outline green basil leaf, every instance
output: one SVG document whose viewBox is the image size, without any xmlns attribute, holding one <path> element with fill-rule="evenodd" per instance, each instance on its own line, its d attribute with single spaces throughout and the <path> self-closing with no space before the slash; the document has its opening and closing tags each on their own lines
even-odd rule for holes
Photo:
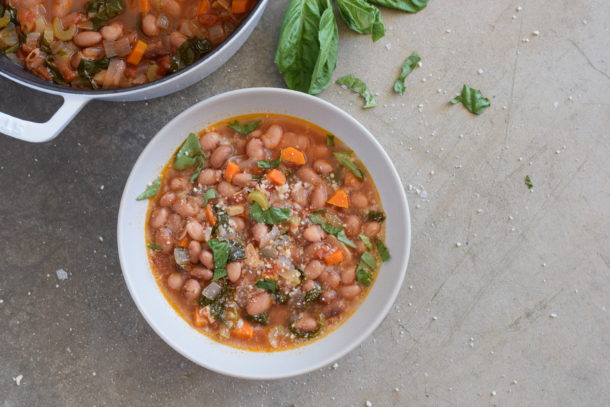
<svg viewBox="0 0 610 407">
<path fill-rule="evenodd" d="M 339 35 L 338 28 L 333 9 L 332 3 L 327 0 L 327 6 L 320 18 L 318 35 L 319 47 L 319 53 L 313 71 L 308 93 L 315 95 L 320 93 L 329 86 L 336 67 L 338 51 Z"/>
<path fill-rule="evenodd" d="M 136 197 L 136 200 L 139 201 L 152 198 L 156 196 L 159 190 L 161 182 L 161 178 L 159 176 L 153 183 L 148 186 L 147 186 L 146 190 Z"/>
<path fill-rule="evenodd" d="M 255 284 L 255 286 L 264 290 L 271 294 L 274 294 L 280 290 L 276 281 L 271 279 L 259 279 Z"/>
<path fill-rule="evenodd" d="M 376 247 L 382 262 L 386 262 L 386 261 L 390 260 L 391 257 L 389 251 L 383 241 L 379 239 L 376 239 L 375 242 Z"/>
<path fill-rule="evenodd" d="M 304 306 L 315 301 L 320 297 L 323 292 L 322 288 L 318 286 L 316 286 L 316 287 L 308 291 L 305 295 L 303 302 Z"/>
<path fill-rule="evenodd" d="M 323 230 L 327 233 L 334 235 L 338 233 L 343 230 L 341 227 L 336 226 L 332 226 L 325 222 L 324 218 L 319 214 L 321 213 L 316 213 L 314 212 L 310 217 L 310 221 L 315 224 L 320 225 Z"/>
<path fill-rule="evenodd" d="M 358 247 L 356 245 L 356 244 L 351 241 L 346 235 L 344 230 L 342 228 L 337 234 L 336 236 L 339 241 L 347 246 L 354 248 Z"/>
<path fill-rule="evenodd" d="M 100 30 L 98 29 L 107 24 L 109 20 L 121 14 L 124 10 L 124 6 L 122 0 L 91 0 L 85 5 L 85 9 L 89 18 L 93 25 L 95 30 Z"/>
<path fill-rule="evenodd" d="M 281 162 L 281 157 L 279 157 L 275 160 L 271 160 L 267 161 L 259 160 L 258 162 L 258 166 L 259 168 L 272 169 L 279 167 L 279 166 Z"/>
<path fill-rule="evenodd" d="M 360 234 L 359 233 L 358 237 L 363 243 L 368 250 L 372 250 L 373 248 L 372 242 L 371 241 L 367 236 Z"/>
<path fill-rule="evenodd" d="M 414 51 L 405 61 L 402 66 L 400 75 L 394 84 L 394 91 L 402 95 L 405 91 L 405 86 L 404 82 L 407 76 L 414 70 L 417 65 L 421 60 L 420 56 Z"/>
<path fill-rule="evenodd" d="M 359 262 L 356 269 L 356 278 L 358 282 L 359 283 L 367 286 L 371 284 L 372 282 L 372 274 L 370 270 L 361 262 Z"/>
<path fill-rule="evenodd" d="M 352 161 L 352 152 L 348 151 L 343 151 L 339 152 L 334 152 L 332 153 L 335 159 L 342 165 L 353 173 L 357 178 L 362 179 L 364 178 L 364 174 L 362 170 Z"/>
<path fill-rule="evenodd" d="M 215 189 L 210 189 L 206 190 L 203 196 L 204 197 L 204 201 L 202 205 L 204 208 L 208 205 L 209 201 L 209 200 L 213 199 L 217 197 L 217 194 Z"/>
<path fill-rule="evenodd" d="M 320 0 L 290 0 L 281 28 L 278 46 L 274 61 L 279 70 L 284 76 L 284 80 L 288 88 L 307 93 L 312 87 L 312 76 L 320 55 L 319 30 L 322 13 L 322 6 Z"/>
<path fill-rule="evenodd" d="M 194 166 L 198 161 L 199 157 L 204 157 L 204 153 L 200 146 L 199 139 L 196 134 L 190 133 L 176 155 L 175 160 L 173 165 L 175 169 L 181 170 Z"/>
<path fill-rule="evenodd" d="M 381 6 L 395 9 L 403 11 L 409 13 L 415 13 L 420 11 L 426 7 L 429 0 L 367 0 L 371 3 Z"/>
<path fill-rule="evenodd" d="M 57 67 L 54 62 L 54 57 L 48 55 L 45 59 L 46 64 L 49 69 L 50 70 L 53 82 L 58 84 L 61 85 L 66 86 L 68 85 L 65 80 L 62 73 L 61 73 Z"/>
<path fill-rule="evenodd" d="M 200 59 L 205 55 L 212 50 L 213 46 L 211 42 L 207 39 L 203 40 L 195 37 L 191 37 L 184 42 L 178 49 L 175 54 L 171 59 L 169 70 L 170 73 L 174 73 L 183 69 L 191 65 Z"/>
<path fill-rule="evenodd" d="M 191 174 L 190 181 L 191 183 L 195 183 L 195 182 L 201 173 L 205 166 L 205 162 L 204 157 L 203 155 L 196 157 L 196 169 L 192 175 Z"/>
<path fill-rule="evenodd" d="M 360 262 L 364 263 L 367 267 L 373 270 L 377 267 L 377 263 L 374 257 L 368 252 L 364 252 L 360 258 Z"/>
<path fill-rule="evenodd" d="M 285 221 L 289 218 L 291 211 L 289 208 L 284 208 L 272 207 L 264 211 L 259 204 L 255 202 L 251 205 L 250 210 L 250 217 L 258 223 L 263 223 L 267 224 L 272 225 Z"/>
<path fill-rule="evenodd" d="M 375 98 L 364 82 L 357 78 L 352 75 L 347 75 L 340 78 L 335 82 L 345 88 L 350 89 L 360 95 L 364 99 L 364 103 L 363 108 L 371 108 L 377 106 L 378 104 Z"/>
<path fill-rule="evenodd" d="M 381 17 L 380 12 L 378 8 L 370 4 L 365 0 L 335 0 L 339 8 L 340 13 L 343 19 L 350 29 L 361 34 L 372 34 L 373 41 L 377 41 L 385 35 L 385 29 Z"/>
<path fill-rule="evenodd" d="M 236 120 L 229 122 L 228 127 L 243 135 L 247 135 L 249 134 L 258 128 L 262 123 L 261 119 L 256 121 L 251 121 L 243 125 L 239 123 L 240 122 Z"/>
<path fill-rule="evenodd" d="M 326 139 L 326 143 L 328 147 L 334 147 L 335 145 L 335 136 L 330 134 L 327 134 Z"/>
<path fill-rule="evenodd" d="M 532 189 L 534 186 L 532 181 L 529 175 L 526 175 L 525 179 L 524 180 L 525 185 L 529 188 L 527 189 Z"/>
<path fill-rule="evenodd" d="M 94 89 L 98 89 L 98 85 L 96 83 L 92 78 L 99 72 L 108 68 L 110 61 L 106 56 L 102 58 L 97 60 L 85 58 L 82 58 L 79 63 L 77 70 L 81 78 L 85 81 Z"/>
<path fill-rule="evenodd" d="M 156 244 L 152 242 L 149 242 L 147 247 L 152 250 L 159 251 L 163 250 L 162 249 L 161 247 Z"/>
<path fill-rule="evenodd" d="M 383 212 L 375 211 L 371 211 L 366 215 L 366 220 L 370 222 L 381 222 L 385 221 L 386 217 L 384 213 Z"/>
<path fill-rule="evenodd" d="M 267 325 L 268 323 L 268 319 L 269 317 L 267 312 L 263 312 L 261 313 L 253 316 L 249 315 L 246 315 L 245 318 L 253 322 L 259 323 L 259 324 L 263 325 Z"/>
<path fill-rule="evenodd" d="M 230 249 L 229 248 L 229 244 L 225 242 L 214 239 L 208 242 L 208 247 L 212 250 L 214 261 L 214 273 L 213 280 L 217 280 L 223 278 L 227 276 L 226 265 L 228 261 Z"/>
<path fill-rule="evenodd" d="M 480 91 L 476 89 L 472 88 L 467 85 L 464 85 L 461 94 L 450 101 L 451 105 L 460 102 L 472 113 L 479 115 L 487 108 L 491 106 L 489 99 L 484 97 Z"/>
</svg>

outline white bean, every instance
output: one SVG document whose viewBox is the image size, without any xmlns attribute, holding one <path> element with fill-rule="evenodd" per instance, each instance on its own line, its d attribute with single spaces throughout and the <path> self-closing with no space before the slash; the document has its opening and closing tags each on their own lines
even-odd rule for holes
<svg viewBox="0 0 610 407">
<path fill-rule="evenodd" d="M 312 242 L 318 242 L 324 239 L 325 235 L 324 231 L 322 229 L 319 225 L 312 225 L 305 229 L 303 233 L 303 236 L 307 241 Z"/>
<path fill-rule="evenodd" d="M 231 262 L 226 265 L 226 269 L 228 277 L 228 278 L 231 282 L 235 282 L 238 281 L 241 276 L 241 274 L 242 266 L 240 262 Z"/>
</svg>

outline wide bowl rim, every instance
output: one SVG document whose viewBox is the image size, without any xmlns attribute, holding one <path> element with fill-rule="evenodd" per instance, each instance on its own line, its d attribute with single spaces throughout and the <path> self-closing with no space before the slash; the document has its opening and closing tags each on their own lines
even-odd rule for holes
<svg viewBox="0 0 610 407">
<path fill-rule="evenodd" d="M 353 350 L 375 331 L 388 314 L 395 302 L 404 281 L 410 256 L 411 242 L 411 222 L 408 201 L 398 173 L 391 159 L 376 138 L 359 122 L 345 111 L 325 100 L 306 94 L 286 89 L 257 87 L 229 91 L 209 98 L 199 102 L 182 112 L 166 124 L 149 142 L 136 161 L 125 184 L 118 215 L 117 226 L 117 239 L 119 258 L 123 276 L 131 296 L 141 314 L 154 331 L 172 348 L 181 355 L 202 367 L 221 374 L 242 379 L 265 380 L 289 378 L 317 370 L 334 362 Z M 173 340 L 165 331 L 139 300 L 136 288 L 126 267 L 126 253 L 124 253 L 123 228 L 127 227 L 128 220 L 123 219 L 127 206 L 135 204 L 134 197 L 125 193 L 138 175 L 135 171 L 139 166 L 161 141 L 160 135 L 164 134 L 183 119 L 194 111 L 203 110 L 205 106 L 226 98 L 238 98 L 250 93 L 259 94 L 261 98 L 281 94 L 285 94 L 302 99 L 303 103 L 315 103 L 333 111 L 340 120 L 347 120 L 359 128 L 362 133 L 372 142 L 380 156 L 388 166 L 394 182 L 401 186 L 397 189 L 395 198 L 399 200 L 399 205 L 404 211 L 404 224 L 396 227 L 404 226 L 406 239 L 404 252 L 395 254 L 400 260 L 396 267 L 401 267 L 396 283 L 391 291 L 387 293 L 386 300 L 377 315 L 367 328 L 355 335 L 346 346 L 336 351 L 333 355 L 302 368 L 283 373 L 262 375 L 242 374 L 233 370 L 223 368 L 223 366 L 212 365 L 196 358 L 186 350 L 176 345 Z M 279 357 L 285 352 L 268 352 Z M 359 312 L 357 308 L 348 320 Z M 349 145 L 348 137 L 341 138 Z M 235 349 L 239 352 L 247 350 Z M 359 307 L 363 307 L 366 300 Z M 311 345 L 304 345 L 301 349 Z M 328 334 L 332 335 L 334 331 Z"/>
</svg>

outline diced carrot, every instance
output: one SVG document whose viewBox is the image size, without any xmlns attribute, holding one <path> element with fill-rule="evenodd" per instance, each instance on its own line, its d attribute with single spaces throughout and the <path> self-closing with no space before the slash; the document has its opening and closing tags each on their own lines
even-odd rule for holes
<svg viewBox="0 0 610 407">
<path fill-rule="evenodd" d="M 344 258 L 343 252 L 338 249 L 333 252 L 329 254 L 324 257 L 324 260 L 327 265 L 337 265 L 343 262 Z"/>
<path fill-rule="evenodd" d="M 141 40 L 138 40 L 135 45 L 130 55 L 127 59 L 127 63 L 134 65 L 138 65 L 147 49 L 148 45 L 147 43 Z"/>
<path fill-rule="evenodd" d="M 233 336 L 243 340 L 247 340 L 251 339 L 254 335 L 254 329 L 252 325 L 248 322 L 242 319 L 243 325 L 240 326 L 242 327 L 234 328 L 231 332 Z"/>
<path fill-rule="evenodd" d="M 346 191 L 343 189 L 338 189 L 327 201 L 327 203 L 338 207 L 344 208 L 348 208 L 349 206 L 348 197 Z"/>
<path fill-rule="evenodd" d="M 197 9 L 196 14 L 197 15 L 203 14 L 207 12 L 211 7 L 210 2 L 209 0 L 201 0 Z"/>
<path fill-rule="evenodd" d="M 231 182 L 234 176 L 239 173 L 240 169 L 240 168 L 237 164 L 233 162 L 229 162 L 227 165 L 224 176 L 227 181 Z"/>
<path fill-rule="evenodd" d="M 185 248 L 188 247 L 189 243 L 190 243 L 189 238 L 190 237 L 186 236 L 184 238 L 177 243 L 177 246 Z"/>
<path fill-rule="evenodd" d="M 276 169 L 272 169 L 272 170 L 268 172 L 267 177 L 268 178 L 277 185 L 284 185 L 286 181 L 286 178 L 284 174 L 280 171 Z"/>
<path fill-rule="evenodd" d="M 145 14 L 149 13 L 149 12 L 151 8 L 151 1 L 149 0 L 139 0 L 139 8 L 141 13 Z"/>
<path fill-rule="evenodd" d="M 298 165 L 302 165 L 306 163 L 305 155 L 300 151 L 293 147 L 288 147 L 281 150 L 281 160 L 291 164 Z"/>
<path fill-rule="evenodd" d="M 215 226 L 217 221 L 215 216 L 209 204 L 205 206 L 205 214 L 208 222 L 212 227 Z"/>
<path fill-rule="evenodd" d="M 207 317 L 202 312 L 203 308 L 199 306 L 197 306 L 194 312 L 193 321 L 194 325 L 198 327 L 203 327 L 208 325 L 209 321 Z"/>
<path fill-rule="evenodd" d="M 249 0 L 233 0 L 232 3 L 231 12 L 236 14 L 240 14 L 245 13 L 248 11 L 249 7 Z"/>
</svg>

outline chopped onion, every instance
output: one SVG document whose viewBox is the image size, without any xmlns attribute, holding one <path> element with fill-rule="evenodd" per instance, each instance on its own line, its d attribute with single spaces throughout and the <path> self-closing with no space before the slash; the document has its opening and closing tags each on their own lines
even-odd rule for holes
<svg viewBox="0 0 610 407">
<path fill-rule="evenodd" d="M 233 206 L 228 206 L 226 210 L 227 215 L 232 216 L 240 215 L 240 214 L 244 213 L 244 207 L 241 205 L 231 205 Z"/>
<path fill-rule="evenodd" d="M 222 287 L 215 281 L 214 281 L 202 290 L 202 295 L 205 297 L 210 300 L 214 300 L 221 293 L 222 289 Z"/>
<path fill-rule="evenodd" d="M 188 250 L 184 248 L 179 247 L 175 247 L 177 248 L 174 248 L 174 258 L 176 263 L 181 266 L 185 265 L 190 263 L 190 258 Z M 110 71 L 110 65 L 108 71 L 109 73 Z M 105 76 L 108 77 L 108 75 Z"/>
<path fill-rule="evenodd" d="M 40 32 L 32 32 L 28 34 L 27 33 L 25 45 L 30 49 L 32 50 L 39 47 L 39 43 L 41 35 Z"/>
<path fill-rule="evenodd" d="M 121 57 L 129 55 L 131 52 L 131 47 L 129 39 L 130 38 L 124 37 L 116 41 L 114 47 L 117 54 L 117 56 Z"/>
<path fill-rule="evenodd" d="M 47 24 L 45 19 L 42 15 L 36 18 L 35 32 L 41 33 L 42 32 L 43 32 L 46 27 Z"/>
<path fill-rule="evenodd" d="M 224 39 L 225 38 L 223 26 L 221 24 L 217 24 L 208 28 L 208 37 L 210 41 L 213 45 L 217 45 L 221 43 Z"/>
<path fill-rule="evenodd" d="M 299 272 L 295 269 L 285 269 L 279 272 L 280 277 L 281 277 L 289 283 L 290 285 L 295 286 L 299 285 L 301 281 L 301 277 Z"/>
<path fill-rule="evenodd" d="M 0 30 L 0 48 L 8 48 L 18 44 L 19 40 L 16 31 L 14 23 L 9 23 L 4 29 Z"/>
<path fill-rule="evenodd" d="M 105 76 L 103 84 L 103 89 L 109 89 L 118 87 L 123 76 L 126 66 L 125 60 L 120 59 L 113 59 L 110 63 Z"/>
</svg>

